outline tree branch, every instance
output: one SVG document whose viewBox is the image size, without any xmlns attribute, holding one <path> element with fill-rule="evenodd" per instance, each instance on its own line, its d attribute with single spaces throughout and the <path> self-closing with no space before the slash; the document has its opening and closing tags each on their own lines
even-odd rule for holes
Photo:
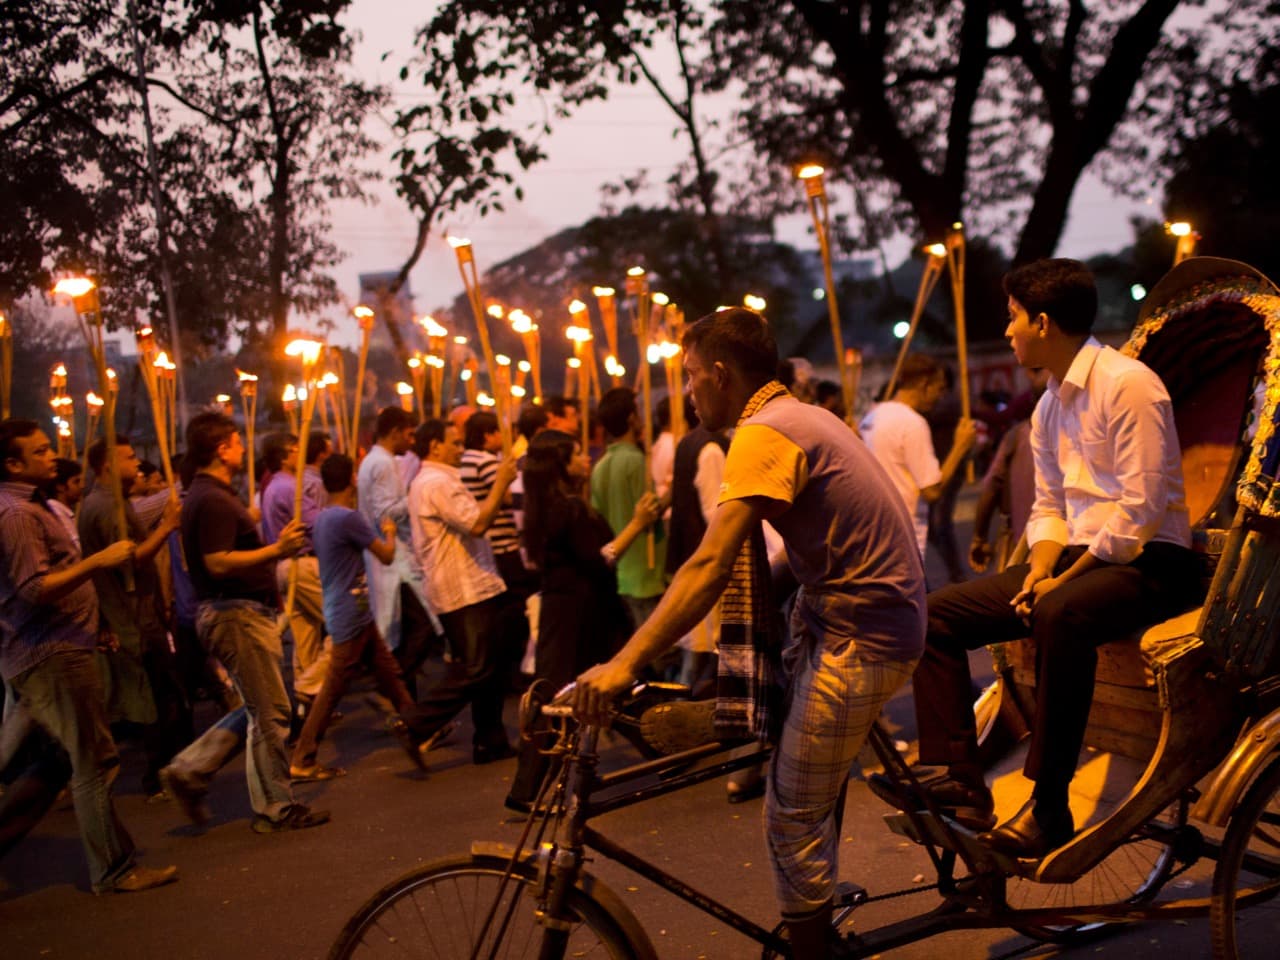
<svg viewBox="0 0 1280 960">
<path fill-rule="evenodd" d="M 51 96 L 39 87 L 28 83 L 17 84 L 10 95 L 0 101 L 0 114 L 6 113 L 24 100 L 31 99 L 37 103 L 38 108 L 15 121 L 0 133 L 0 142 L 7 141 L 35 121 L 59 108 L 65 103 L 97 87 L 106 79 L 118 80 L 127 83 L 134 83 L 133 78 L 114 66 L 107 66 L 94 71 L 76 84 Z"/>
</svg>

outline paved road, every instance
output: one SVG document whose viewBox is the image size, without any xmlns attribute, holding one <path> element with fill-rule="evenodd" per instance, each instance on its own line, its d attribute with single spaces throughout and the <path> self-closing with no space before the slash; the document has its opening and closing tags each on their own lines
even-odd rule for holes
<svg viewBox="0 0 1280 960">
<path fill-rule="evenodd" d="M 244 777 L 238 765 L 223 771 L 210 793 L 214 819 L 203 831 L 187 826 L 171 803 L 148 803 L 138 790 L 138 752 L 128 749 L 117 790 L 119 809 L 149 864 L 178 864 L 181 882 L 149 893 L 95 898 L 90 894 L 70 804 L 53 811 L 29 839 L 0 864 L 0 956 L 7 960 L 90 958 L 97 960 L 310 960 L 322 958 L 347 917 L 379 886 L 417 864 L 466 849 L 473 839 L 515 841 L 521 825 L 506 821 L 502 805 L 515 761 L 477 768 L 470 763 L 468 728 L 434 754 L 429 776 L 414 770 L 362 697 L 354 694 L 321 751 L 321 761 L 347 767 L 347 778 L 299 788 L 304 799 L 333 811 L 332 824 L 292 835 L 261 836 L 251 833 Z M 761 801 L 728 806 L 720 780 L 605 817 L 600 824 L 615 838 L 767 926 L 776 916 L 760 827 Z M 1013 955 L 1132 958 L 1209 955 L 1206 921 L 1148 927 L 1060 953 L 1005 930 L 950 933 L 894 952 L 893 957 L 978 959 Z M 609 862 L 591 865 L 639 916 L 663 958 L 747 958 L 760 956 L 755 944 Z M 885 830 L 881 817 L 888 811 L 856 778 L 849 792 L 841 854 L 843 876 L 865 883 L 873 894 L 923 888 L 931 871 L 925 853 Z M 871 905 L 858 914 L 862 930 L 921 911 L 937 901 L 926 892 Z M 889 717 L 901 737 L 911 738 L 910 692 L 905 690 L 890 706 Z M 624 763 L 628 748 L 615 744 L 609 761 Z"/>
</svg>

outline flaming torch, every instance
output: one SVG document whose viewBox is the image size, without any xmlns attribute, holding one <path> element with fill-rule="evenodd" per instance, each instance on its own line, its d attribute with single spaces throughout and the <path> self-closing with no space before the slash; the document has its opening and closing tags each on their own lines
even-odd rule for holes
<svg viewBox="0 0 1280 960">
<path fill-rule="evenodd" d="M 851 427 L 854 423 L 856 397 L 851 392 L 851 383 L 847 368 L 832 268 L 829 240 L 829 207 L 824 182 L 824 168 L 820 165 L 811 163 L 801 166 L 796 175 L 804 185 L 808 204 L 814 224 L 824 269 L 824 282 L 835 356 L 839 371 L 846 412 L 846 421 Z"/>
<path fill-rule="evenodd" d="M 443 384 L 448 331 L 432 317 L 428 315 L 421 318 L 419 322 L 426 334 L 428 353 L 425 359 L 432 400 L 432 415 L 437 418 L 441 417 L 443 406 Z"/>
<path fill-rule="evenodd" d="M 363 390 L 370 336 L 375 320 L 374 310 L 362 304 L 356 306 L 352 311 L 361 330 L 361 340 L 358 361 L 350 439 L 350 448 L 353 458 L 358 452 L 359 424 L 363 403 Z"/>
<path fill-rule="evenodd" d="M 245 425 L 246 441 L 248 493 L 250 507 L 254 504 L 256 499 L 255 442 L 256 414 L 259 378 L 255 375 L 237 369 L 236 371 Z"/>
<path fill-rule="evenodd" d="M 11 412 L 11 404 L 13 343 L 12 330 L 12 325 L 5 313 L 0 310 L 0 418 L 9 419 Z"/>
<path fill-rule="evenodd" d="M 926 305 L 947 262 L 948 251 L 944 243 L 932 243 L 923 248 L 927 256 L 909 326 L 901 344 L 896 362 L 884 394 L 885 399 L 891 399 L 904 362 Z"/>
<path fill-rule="evenodd" d="M 317 400 L 321 393 L 317 379 L 318 366 L 325 349 L 324 343 L 316 339 L 302 337 L 289 342 L 285 348 L 286 356 L 300 358 L 302 366 L 302 382 L 306 392 L 303 402 L 297 448 L 297 459 L 295 467 L 295 484 L 293 521 L 301 521 L 303 497 L 303 482 L 310 428 Z M 296 597 L 298 570 L 296 554 L 292 559 L 285 608 L 285 622 L 290 620 Z"/>
<path fill-rule="evenodd" d="M 474 252 L 470 240 L 450 236 L 447 241 L 454 249 L 460 271 L 472 310 L 481 344 L 483 355 L 490 379 L 490 389 L 494 392 L 495 361 L 490 339 Z M 499 408 L 498 418 L 504 456 L 510 457 L 512 441 L 509 419 L 503 416 Z"/>
<path fill-rule="evenodd" d="M 86 276 L 60 279 L 54 287 L 54 294 L 67 296 L 71 299 L 97 373 L 99 392 L 106 400 L 103 418 L 108 450 L 113 457 L 116 444 L 115 416 L 116 396 L 114 378 L 110 376 L 106 361 L 103 323 L 96 284 Z M 119 539 L 129 539 L 129 535 L 123 491 L 118 470 L 111 470 L 109 480 L 115 507 L 115 520 Z M 132 567 L 127 567 L 123 570 L 128 592 L 133 590 Z"/>
<path fill-rule="evenodd" d="M 592 334 L 589 329 L 574 324 L 566 328 L 566 336 L 573 344 L 574 358 L 577 362 L 576 367 L 580 414 L 581 439 L 582 449 L 587 451 L 589 438 L 589 425 L 588 408 L 591 380 L 590 369 L 584 356 L 591 351 Z"/>
<path fill-rule="evenodd" d="M 532 375 L 534 394 L 539 401 L 543 397 L 541 375 L 541 356 L 539 328 L 524 311 L 517 308 L 511 311 L 508 315 L 513 331 L 520 336 L 526 355 L 526 362 Z"/>
</svg>

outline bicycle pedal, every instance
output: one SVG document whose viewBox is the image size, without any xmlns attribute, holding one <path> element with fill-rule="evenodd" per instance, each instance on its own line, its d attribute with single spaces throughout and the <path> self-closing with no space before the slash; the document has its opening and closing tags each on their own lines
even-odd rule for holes
<svg viewBox="0 0 1280 960">
<path fill-rule="evenodd" d="M 840 908 L 857 906 L 866 902 L 868 898 L 868 894 L 865 888 L 850 881 L 841 881 L 837 885 L 833 899 L 833 907 Z"/>
</svg>

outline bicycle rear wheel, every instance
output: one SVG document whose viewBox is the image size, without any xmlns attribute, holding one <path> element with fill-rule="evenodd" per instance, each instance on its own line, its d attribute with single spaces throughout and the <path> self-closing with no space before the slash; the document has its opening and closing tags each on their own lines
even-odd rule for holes
<svg viewBox="0 0 1280 960">
<path fill-rule="evenodd" d="M 1240 957 L 1274 957 L 1280 937 L 1280 758 L 1271 762 L 1257 778 L 1231 816 L 1213 882 L 1213 897 L 1210 917 L 1214 956 L 1218 960 L 1233 960 Z"/>
<path fill-rule="evenodd" d="M 407 960 L 469 960 L 473 958 L 539 958 L 545 928 L 536 921 L 537 902 L 532 895 L 537 880 L 533 866 L 519 864 L 503 887 L 502 880 L 509 864 L 505 858 L 487 855 L 462 855 L 436 860 L 386 885 L 369 899 L 346 924 L 330 952 L 328 960 Z M 568 908 L 573 918 L 563 956 L 617 960 L 644 960 L 645 955 L 635 949 L 610 909 L 578 888 L 569 893 Z M 493 920 L 485 924 L 492 909 Z"/>
</svg>

